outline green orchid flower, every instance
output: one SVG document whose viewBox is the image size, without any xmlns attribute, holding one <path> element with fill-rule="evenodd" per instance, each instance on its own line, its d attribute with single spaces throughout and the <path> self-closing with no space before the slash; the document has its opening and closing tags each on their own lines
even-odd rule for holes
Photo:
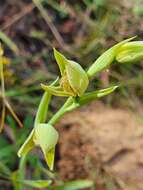
<svg viewBox="0 0 143 190">
<path fill-rule="evenodd" d="M 48 91 L 52 94 L 58 96 L 71 96 L 76 97 L 74 96 L 79 96 L 83 95 L 83 94 L 87 88 L 89 83 L 89 80 L 87 74 L 84 70 L 77 62 L 70 60 L 66 59 L 62 54 L 55 49 L 54 50 L 54 55 L 59 67 L 61 75 L 60 83 L 59 86 L 53 86 L 49 85 L 49 86 L 42 84 L 41 85 L 44 90 Z"/>
<path fill-rule="evenodd" d="M 41 148 L 48 166 L 49 166 L 50 170 L 53 170 L 54 163 L 55 147 L 58 141 L 59 136 L 57 131 L 56 130 L 52 125 L 48 124 L 38 124 L 32 131 L 25 142 L 21 147 L 19 151 L 18 152 L 18 156 L 20 157 L 25 155 L 35 147 L 37 147 L 37 146 Z"/>
<path fill-rule="evenodd" d="M 55 151 L 55 147 L 57 143 L 58 139 L 58 133 L 54 127 L 52 127 L 52 125 L 44 123 L 46 122 L 46 119 L 47 115 L 50 99 L 51 101 L 51 95 L 49 92 L 45 92 L 40 102 L 37 113 L 35 119 L 34 123 L 34 127 L 30 134 L 18 152 L 18 156 L 20 157 L 25 155 L 29 153 L 34 147 L 39 147 L 41 148 L 48 166 L 49 166 L 50 169 L 53 170 L 54 160 Z M 57 80 L 56 80 L 51 84 L 53 85 L 55 84 Z"/>
</svg>

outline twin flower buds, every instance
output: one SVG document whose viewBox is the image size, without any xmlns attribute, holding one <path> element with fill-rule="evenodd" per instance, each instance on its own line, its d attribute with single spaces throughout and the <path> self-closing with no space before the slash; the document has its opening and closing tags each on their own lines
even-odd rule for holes
<svg viewBox="0 0 143 190">
<path fill-rule="evenodd" d="M 54 50 L 54 55 L 60 69 L 61 77 L 60 81 L 58 86 L 54 83 L 49 86 L 42 84 L 42 88 L 46 91 L 41 101 L 37 115 L 35 120 L 35 124 L 34 128 L 29 136 L 25 142 L 22 146 L 18 153 L 19 156 L 26 154 L 35 146 L 39 146 L 42 150 L 46 161 L 50 169 L 53 169 L 54 157 L 55 147 L 57 143 L 58 139 L 58 134 L 54 127 L 49 124 L 45 124 L 45 119 L 51 95 L 60 96 L 70 96 L 74 97 L 79 96 L 79 104 L 81 105 L 94 99 L 108 94 L 114 91 L 118 87 L 116 86 L 104 90 L 94 91 L 89 93 L 85 93 L 89 83 L 89 79 L 95 76 L 99 72 L 108 68 L 111 63 L 115 60 L 121 63 L 131 62 L 138 61 L 143 59 L 143 42 L 133 41 L 135 42 L 129 42 L 135 37 L 128 39 L 121 42 L 109 49 L 98 58 L 91 66 L 87 71 L 87 72 L 77 63 L 64 57 L 64 56 L 55 49 Z"/>
<path fill-rule="evenodd" d="M 90 78 L 94 77 L 96 73 L 100 72 L 103 70 L 107 69 L 114 60 L 115 62 L 115 60 L 120 63 L 129 63 L 139 61 L 143 59 L 143 41 L 138 41 L 130 42 L 131 40 L 135 38 L 136 37 L 131 37 L 133 38 L 130 38 L 120 42 L 109 49 L 102 54 L 91 66 L 88 70 L 87 73 L 89 77 Z"/>
</svg>

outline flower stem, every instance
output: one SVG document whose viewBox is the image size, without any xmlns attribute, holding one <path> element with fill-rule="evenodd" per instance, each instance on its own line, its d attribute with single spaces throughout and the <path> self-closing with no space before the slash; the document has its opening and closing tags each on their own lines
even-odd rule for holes
<svg viewBox="0 0 143 190">
<path fill-rule="evenodd" d="M 50 120 L 48 123 L 49 124 L 54 125 L 63 115 L 66 111 L 66 109 L 72 102 L 73 104 L 73 98 L 71 97 L 69 97 L 65 103 L 58 111 Z"/>
<path fill-rule="evenodd" d="M 48 92 L 44 92 L 44 93 L 41 99 L 38 109 L 35 120 L 34 125 L 35 126 L 40 123 L 44 123 L 46 119 L 47 115 L 48 108 L 51 97 L 51 94 Z"/>
<path fill-rule="evenodd" d="M 18 190 L 23 190 L 23 183 L 20 183 L 24 180 L 25 176 L 25 169 L 27 157 L 25 154 L 20 160 L 19 168 L 18 173 L 18 179 L 20 182 L 18 186 Z"/>
</svg>

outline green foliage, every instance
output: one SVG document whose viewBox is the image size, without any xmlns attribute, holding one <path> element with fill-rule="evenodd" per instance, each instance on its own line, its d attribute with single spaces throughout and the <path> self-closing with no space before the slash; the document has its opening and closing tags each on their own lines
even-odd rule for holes
<svg viewBox="0 0 143 190">
<path fill-rule="evenodd" d="M 6 34 L 1 31 L 0 32 L 0 38 L 12 51 L 17 54 L 19 53 L 18 47 L 16 45 Z"/>
<path fill-rule="evenodd" d="M 50 185 L 52 181 L 50 180 L 24 180 L 20 183 L 22 183 L 27 186 L 34 188 L 39 188 L 37 189 L 41 188 L 39 189 L 44 188 L 45 188 L 49 186 L 50 186 Z"/>
</svg>

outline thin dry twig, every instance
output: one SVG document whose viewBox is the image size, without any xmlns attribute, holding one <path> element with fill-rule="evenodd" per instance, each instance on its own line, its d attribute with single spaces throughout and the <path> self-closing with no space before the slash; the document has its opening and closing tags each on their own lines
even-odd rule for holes
<svg viewBox="0 0 143 190">
<path fill-rule="evenodd" d="M 2 132 L 4 127 L 5 120 L 6 108 L 7 106 L 7 108 L 16 121 L 20 127 L 23 127 L 23 125 L 16 114 L 13 110 L 5 96 L 5 85 L 4 80 L 3 65 L 2 57 L 3 55 L 3 51 L 1 47 L 0 48 L 0 71 L 1 87 L 1 92 L 0 96 L 2 99 L 2 110 L 1 119 L 0 128 L 0 132 Z"/>
<path fill-rule="evenodd" d="M 57 41 L 61 47 L 61 48 L 70 53 L 72 53 L 71 49 L 64 41 L 62 37 L 54 25 L 49 15 L 46 10 L 45 10 L 41 4 L 41 1 L 39 0 L 34 0 L 32 1 L 34 2 L 29 5 L 23 8 L 23 10 L 19 13 L 16 14 L 3 25 L 2 24 L 1 30 L 3 31 L 10 27 L 18 21 L 28 14 L 36 7 L 38 8 L 42 16 L 49 27 L 52 33 Z"/>
<path fill-rule="evenodd" d="M 45 21 L 49 27 L 55 38 L 61 47 L 68 52 L 72 53 L 71 52 L 71 50 L 67 44 L 66 45 L 62 37 L 53 23 L 50 16 L 49 15 L 47 11 L 47 9 L 46 11 L 42 5 L 40 0 L 33 0 L 33 2 L 40 12 L 42 17 L 43 17 Z"/>
<path fill-rule="evenodd" d="M 7 100 L 5 99 L 4 101 L 7 108 L 15 120 L 22 129 L 23 125 L 22 123 L 16 114 Z"/>
<path fill-rule="evenodd" d="M 32 3 L 30 5 L 23 7 L 22 11 L 21 12 L 16 14 L 3 25 L 2 24 L 1 30 L 5 30 L 18 21 L 26 15 L 30 13 L 35 7 Z"/>
</svg>

